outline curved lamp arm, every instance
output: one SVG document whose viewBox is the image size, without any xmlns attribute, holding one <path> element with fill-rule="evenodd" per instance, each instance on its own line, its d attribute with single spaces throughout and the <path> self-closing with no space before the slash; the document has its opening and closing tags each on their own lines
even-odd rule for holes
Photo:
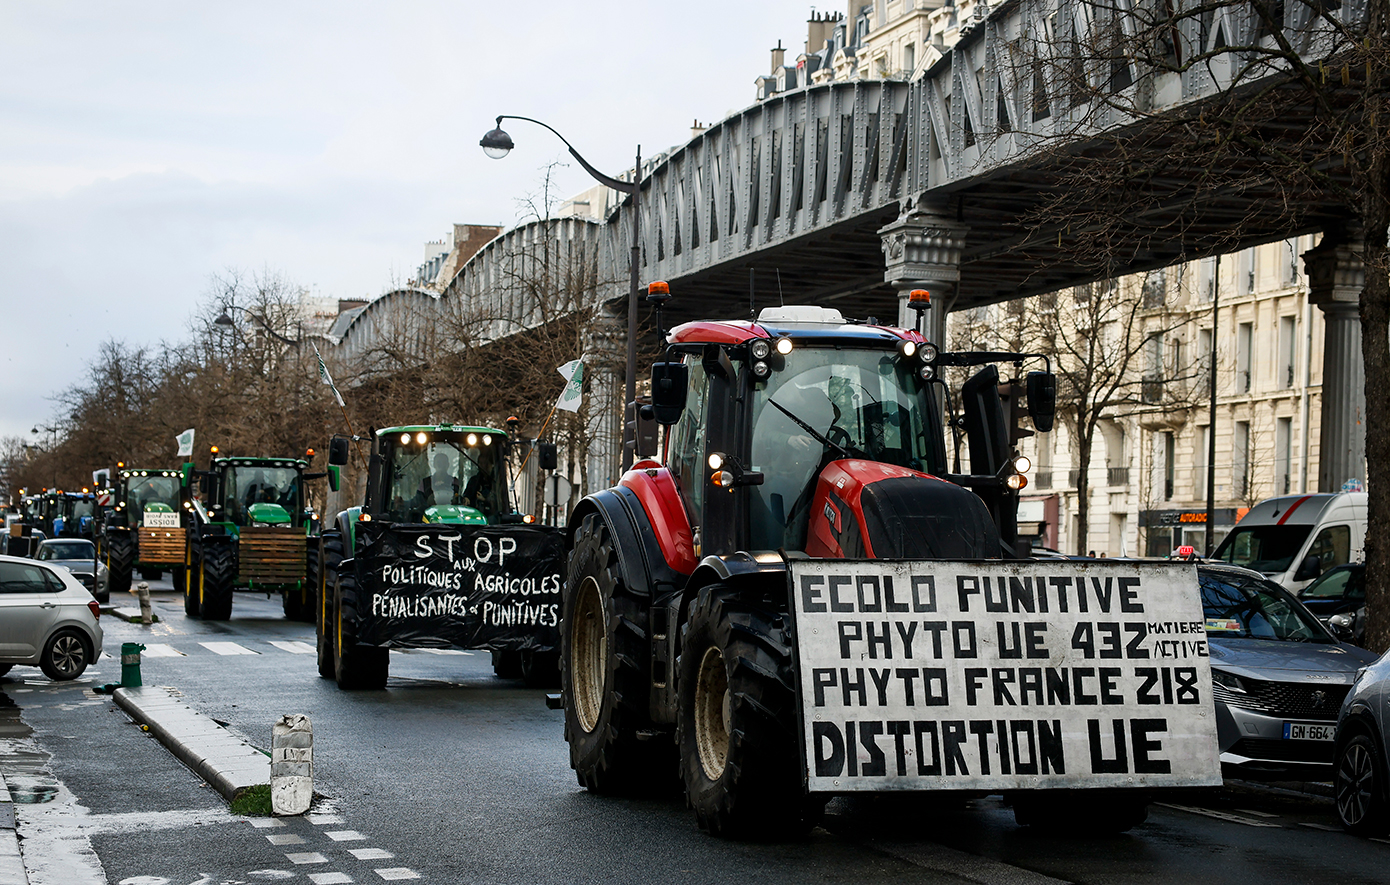
<svg viewBox="0 0 1390 885">
<path fill-rule="evenodd" d="M 550 131 L 565 144 L 569 152 L 582 167 L 596 180 L 602 184 L 620 192 L 628 194 L 637 194 L 637 186 L 635 182 L 624 181 L 604 174 L 591 165 L 558 131 L 544 122 L 528 117 L 513 115 L 501 115 L 496 118 L 498 130 L 503 119 L 515 119 L 537 124 Z M 640 177 L 640 169 L 635 173 Z"/>
</svg>

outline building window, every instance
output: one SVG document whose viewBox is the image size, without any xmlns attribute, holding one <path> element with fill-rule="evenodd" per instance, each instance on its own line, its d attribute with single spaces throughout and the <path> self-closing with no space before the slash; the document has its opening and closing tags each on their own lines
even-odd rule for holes
<svg viewBox="0 0 1390 885">
<path fill-rule="evenodd" d="M 1255 291 L 1256 272 L 1257 268 L 1256 248 L 1252 247 L 1241 252 L 1238 280 L 1240 294 L 1247 295 Z"/>
<path fill-rule="evenodd" d="M 1296 318 L 1292 315 L 1280 317 L 1279 334 L 1279 360 L 1276 368 L 1277 374 L 1276 383 L 1280 388 L 1287 389 L 1294 387 L 1295 381 L 1296 335 Z"/>
<path fill-rule="evenodd" d="M 1250 393 L 1252 386 L 1251 370 L 1253 357 L 1252 353 L 1253 345 L 1253 323 L 1248 322 L 1238 324 L 1237 329 L 1236 380 L 1236 393 Z"/>
<path fill-rule="evenodd" d="M 1250 422 L 1238 421 L 1235 425 L 1232 440 L 1232 478 L 1234 497 L 1238 499 L 1244 499 L 1249 497 L 1250 487 L 1249 464 Z"/>
<path fill-rule="evenodd" d="M 1282 257 L 1281 266 L 1282 271 L 1281 282 L 1285 285 L 1296 285 L 1299 278 L 1298 268 L 1299 256 L 1299 237 L 1292 237 L 1281 244 Z"/>
<path fill-rule="evenodd" d="M 1145 343 L 1145 368 L 1144 375 L 1141 381 L 1141 398 L 1144 403 L 1156 403 L 1161 401 L 1163 389 L 1163 368 L 1162 364 L 1163 348 L 1163 334 L 1150 334 Z"/>
<path fill-rule="evenodd" d="M 1142 306 L 1146 309 L 1157 309 L 1164 306 L 1166 294 L 1166 282 L 1164 270 L 1149 271 L 1145 276 L 1142 291 Z"/>
<path fill-rule="evenodd" d="M 1217 284 L 1217 257 L 1203 258 L 1200 263 L 1198 277 L 1198 298 L 1209 303 L 1215 297 Z"/>
<path fill-rule="evenodd" d="M 1162 439 L 1163 467 L 1163 501 L 1170 501 L 1174 495 L 1175 457 L 1175 436 L 1173 432 L 1165 432 L 1161 434 Z"/>
<path fill-rule="evenodd" d="M 1290 493 L 1291 488 L 1292 432 L 1292 417 L 1281 417 L 1276 419 L 1275 440 L 1275 494 L 1285 495 Z"/>
<path fill-rule="evenodd" d="M 1214 355 L 1212 345 L 1213 336 L 1210 328 L 1198 330 L 1198 349 L 1197 360 L 1198 370 L 1197 383 L 1201 390 L 1208 390 L 1210 383 L 1210 372 L 1214 371 Z"/>
<path fill-rule="evenodd" d="M 915 69 L 915 44 L 909 43 L 904 46 L 903 64 L 905 72 L 910 75 Z"/>
<path fill-rule="evenodd" d="M 1194 457 L 1196 466 L 1194 473 L 1195 492 L 1193 497 L 1199 500 L 1204 500 L 1207 494 L 1208 480 L 1208 473 L 1207 469 L 1209 449 L 1211 438 L 1211 430 L 1210 425 L 1198 428 L 1199 445 Z"/>
</svg>

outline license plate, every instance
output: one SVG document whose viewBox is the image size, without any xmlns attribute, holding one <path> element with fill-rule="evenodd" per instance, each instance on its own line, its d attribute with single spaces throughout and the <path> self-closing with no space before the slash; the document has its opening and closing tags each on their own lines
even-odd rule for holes
<svg viewBox="0 0 1390 885">
<path fill-rule="evenodd" d="M 1290 740 L 1331 741 L 1335 739 L 1336 728 L 1335 724 L 1327 724 L 1284 722 L 1283 738 Z"/>
</svg>

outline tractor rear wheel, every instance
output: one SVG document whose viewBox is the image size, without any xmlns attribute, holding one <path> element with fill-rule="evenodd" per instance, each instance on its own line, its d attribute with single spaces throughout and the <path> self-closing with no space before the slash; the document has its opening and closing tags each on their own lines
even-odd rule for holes
<svg viewBox="0 0 1390 885">
<path fill-rule="evenodd" d="M 317 600 L 316 590 L 318 580 L 319 564 L 318 559 L 319 551 L 316 539 L 309 537 L 306 550 L 306 569 L 304 578 L 300 586 L 288 588 L 283 591 L 284 613 L 287 619 L 311 623 L 315 622 L 315 615 Z"/>
<path fill-rule="evenodd" d="M 350 572 L 338 574 L 335 595 L 336 626 L 335 647 L 335 674 L 338 687 L 343 690 L 372 689 L 385 689 L 389 673 L 389 653 L 386 648 L 366 647 L 357 644 L 358 608 L 356 577 Z"/>
<path fill-rule="evenodd" d="M 230 619 L 233 605 L 233 587 L 237 570 L 235 545 L 227 543 L 205 544 L 202 549 L 201 601 L 200 615 L 204 620 L 223 621 Z"/>
<path fill-rule="evenodd" d="M 767 605 L 742 599 L 730 586 L 716 584 L 700 589 L 684 629 L 678 668 L 678 740 L 681 770 L 688 804 L 695 810 L 699 825 L 716 835 L 740 838 L 791 835 L 809 829 L 819 817 L 825 801 L 804 794 L 796 744 L 798 738 L 790 636 L 786 616 Z"/>
<path fill-rule="evenodd" d="M 135 545 L 130 533 L 122 531 L 108 536 L 105 544 L 108 558 L 109 586 L 111 591 L 117 593 L 127 593 L 131 588 L 133 564 L 135 556 Z"/>
<path fill-rule="evenodd" d="M 562 605 L 560 672 L 565 714 L 565 737 L 569 744 L 571 765 L 581 786 L 598 793 L 627 793 L 650 788 L 673 770 L 673 760 L 667 739 L 639 740 L 639 730 L 652 728 L 648 710 L 649 681 L 647 664 L 651 656 L 647 631 L 649 596 L 623 584 L 611 533 L 600 515 L 589 514 L 577 530 L 569 559 L 568 578 Z"/>
<path fill-rule="evenodd" d="M 320 677 L 331 679 L 336 678 L 335 640 L 333 626 L 336 622 L 334 607 L 334 593 L 340 564 L 344 558 L 342 535 L 336 531 L 327 531 L 322 537 L 322 560 L 315 586 L 316 600 L 315 610 L 317 666 Z"/>
<path fill-rule="evenodd" d="M 185 615 L 190 618 L 199 618 L 201 614 L 201 595 L 203 583 L 203 577 L 201 569 L 202 553 L 202 547 L 189 540 L 185 555 L 188 565 L 186 573 L 187 579 L 183 588 Z"/>
</svg>

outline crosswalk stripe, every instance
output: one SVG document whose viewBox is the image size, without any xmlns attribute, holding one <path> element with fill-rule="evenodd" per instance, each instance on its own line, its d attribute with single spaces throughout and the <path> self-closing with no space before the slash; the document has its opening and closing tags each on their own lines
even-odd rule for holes
<svg viewBox="0 0 1390 885">
<path fill-rule="evenodd" d="M 166 644 L 152 643 L 146 645 L 144 651 L 141 652 L 142 657 L 153 658 L 183 656 L 185 654 Z"/>
<path fill-rule="evenodd" d="M 1166 803 L 1154 803 L 1160 806 L 1193 814 L 1201 815 L 1220 820 L 1243 824 L 1248 826 L 1282 828 L 1280 824 L 1246 818 L 1236 814 L 1195 807 Z"/>
<path fill-rule="evenodd" d="M 259 653 L 245 647 L 235 642 L 226 641 L 224 642 L 201 642 L 198 644 L 219 655 L 229 656 L 236 655 L 255 655 Z"/>
<path fill-rule="evenodd" d="M 269 644 L 284 651 L 295 654 L 315 654 L 317 649 L 313 646 L 301 641 L 285 641 L 271 640 Z"/>
</svg>

